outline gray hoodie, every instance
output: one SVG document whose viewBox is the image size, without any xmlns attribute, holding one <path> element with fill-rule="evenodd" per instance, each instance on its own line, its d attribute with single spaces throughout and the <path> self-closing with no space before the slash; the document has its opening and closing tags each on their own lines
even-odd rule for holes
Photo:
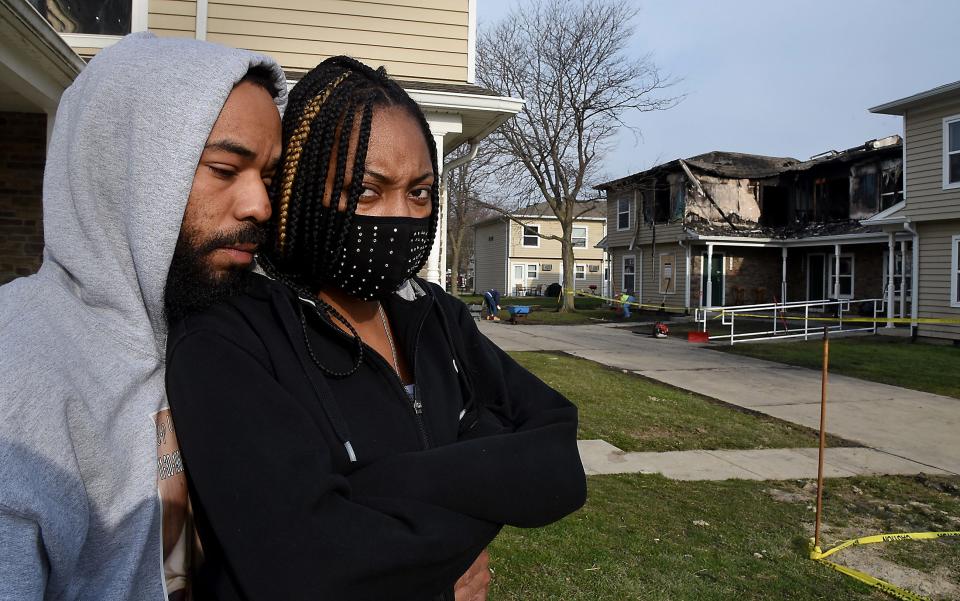
<svg viewBox="0 0 960 601">
<path fill-rule="evenodd" d="M 185 477 L 168 414 L 164 388 L 165 324 L 162 301 L 166 277 L 201 150 L 230 91 L 253 65 L 266 65 L 275 72 L 281 111 L 287 97 L 283 73 L 270 58 L 203 42 L 132 34 L 94 58 L 61 99 L 47 157 L 43 191 L 45 247 L 40 273 L 0 287 L 0 600 L 56 599 L 161 600 L 182 586 L 187 549 Z"/>
</svg>

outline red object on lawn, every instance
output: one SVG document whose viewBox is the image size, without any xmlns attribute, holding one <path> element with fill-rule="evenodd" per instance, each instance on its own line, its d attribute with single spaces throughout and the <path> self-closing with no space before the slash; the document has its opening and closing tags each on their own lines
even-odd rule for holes
<svg viewBox="0 0 960 601">
<path fill-rule="evenodd" d="M 697 343 L 705 343 L 709 342 L 709 332 L 691 331 L 687 334 L 688 342 Z"/>
</svg>

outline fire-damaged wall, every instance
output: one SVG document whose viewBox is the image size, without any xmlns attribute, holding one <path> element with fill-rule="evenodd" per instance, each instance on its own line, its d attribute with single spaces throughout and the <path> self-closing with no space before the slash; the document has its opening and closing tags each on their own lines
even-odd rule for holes
<svg viewBox="0 0 960 601">
<path fill-rule="evenodd" d="M 735 222 L 747 222 L 756 223 L 760 219 L 759 186 L 756 182 L 746 179 L 719 178 L 707 175 L 698 175 L 697 178 L 705 194 L 701 195 L 695 185 L 687 185 L 686 215 L 688 220 L 696 221 L 700 219 L 719 224 L 724 223 L 729 219 Z"/>
</svg>

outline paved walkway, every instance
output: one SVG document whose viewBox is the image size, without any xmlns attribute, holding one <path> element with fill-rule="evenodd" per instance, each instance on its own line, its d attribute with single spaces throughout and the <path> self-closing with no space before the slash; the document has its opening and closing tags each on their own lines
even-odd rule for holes
<svg viewBox="0 0 960 601">
<path fill-rule="evenodd" d="M 815 429 L 819 428 L 820 374 L 816 371 L 716 351 L 675 338 L 657 339 L 635 334 L 626 329 L 600 325 L 574 326 L 533 326 L 480 322 L 481 331 L 506 350 L 557 350 L 626 370 L 684 389 Z M 882 473 L 960 473 L 960 399 L 915 391 L 838 375 L 831 375 L 828 388 L 827 431 L 880 453 L 916 464 L 914 472 L 892 471 Z M 726 459 L 734 457 L 743 462 L 742 451 L 697 451 Z M 830 448 L 827 461 L 851 452 Z M 624 462 L 643 460 L 628 453 Z M 741 468 L 751 472 L 751 464 L 741 464 Z M 847 469 L 841 462 L 836 469 Z"/>
<path fill-rule="evenodd" d="M 732 479 L 765 480 L 809 479 L 817 478 L 818 462 L 818 448 L 802 448 L 743 450 L 703 450 L 656 452 L 625 452 L 602 440 L 582 440 L 577 443 L 587 475 L 629 473 L 658 473 L 675 480 L 721 480 Z M 911 475 L 920 473 L 942 474 L 946 472 L 870 448 L 857 447 L 826 449 L 824 465 L 825 477 L 846 477 L 860 475 L 894 474 Z"/>
</svg>

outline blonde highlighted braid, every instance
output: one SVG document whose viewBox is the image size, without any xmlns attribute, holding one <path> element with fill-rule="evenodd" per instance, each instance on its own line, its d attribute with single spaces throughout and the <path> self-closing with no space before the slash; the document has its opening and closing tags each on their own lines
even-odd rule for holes
<svg viewBox="0 0 960 601">
<path fill-rule="evenodd" d="M 277 235 L 278 240 L 277 251 L 282 257 L 286 253 L 287 222 L 294 181 L 296 177 L 304 145 L 308 139 L 313 122 L 324 104 L 339 85 L 350 76 L 351 72 L 346 72 L 338 77 L 308 102 L 293 134 L 287 142 L 278 197 L 279 211 Z"/>
</svg>

